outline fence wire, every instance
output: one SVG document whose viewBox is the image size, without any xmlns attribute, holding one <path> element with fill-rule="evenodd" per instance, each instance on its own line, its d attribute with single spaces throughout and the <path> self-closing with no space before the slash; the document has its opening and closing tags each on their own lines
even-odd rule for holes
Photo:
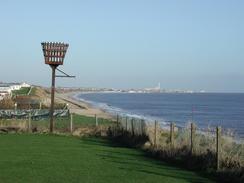
<svg viewBox="0 0 244 183">
<path fill-rule="evenodd" d="M 158 149 L 171 149 L 173 148 L 179 151 L 183 151 L 191 153 L 197 155 L 205 155 L 212 154 L 215 158 L 215 155 L 221 158 L 223 167 L 229 167 L 244 166 L 244 149 L 243 140 L 237 140 L 231 131 L 227 129 L 221 129 L 221 127 L 208 127 L 204 129 L 199 127 L 194 123 L 187 123 L 185 127 L 175 125 L 173 122 L 169 123 L 168 125 L 162 124 L 156 121 L 147 121 L 144 119 L 135 118 L 126 116 L 119 116 L 117 119 L 119 128 L 129 133 L 133 136 L 145 135 L 148 136 L 150 144 Z M 232 165 L 234 163 L 239 164 L 237 165 Z M 218 134 L 217 136 L 217 130 L 219 130 Z"/>
</svg>

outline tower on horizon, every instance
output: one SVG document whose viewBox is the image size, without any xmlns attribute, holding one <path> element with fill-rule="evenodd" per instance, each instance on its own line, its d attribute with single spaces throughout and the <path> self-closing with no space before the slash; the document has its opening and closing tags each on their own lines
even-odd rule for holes
<svg viewBox="0 0 244 183">
<path fill-rule="evenodd" d="M 161 83 L 159 81 L 157 89 L 160 90 L 161 88 Z"/>
</svg>

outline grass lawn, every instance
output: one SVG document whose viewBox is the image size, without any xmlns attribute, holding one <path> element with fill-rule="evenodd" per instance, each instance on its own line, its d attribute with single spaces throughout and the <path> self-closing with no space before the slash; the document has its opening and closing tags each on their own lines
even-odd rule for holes
<svg viewBox="0 0 244 183">
<path fill-rule="evenodd" d="M 198 183 L 203 182 L 211 182 L 210 180 L 201 176 L 196 173 L 171 166 L 145 156 L 143 152 L 139 150 L 115 146 L 105 139 L 97 138 L 82 138 L 67 136 L 44 135 L 32 134 L 2 134 L 0 137 L 0 183 L 25 182 L 60 182 L 95 182 L 114 183 L 119 182 L 123 183 L 127 182 L 140 183 L 146 182 L 150 183 L 163 182 L 173 183 L 194 182 Z"/>
<path fill-rule="evenodd" d="M 31 88 L 32 87 L 23 87 L 18 90 L 13 90 L 12 93 L 13 96 L 20 95 L 27 95 Z"/>
</svg>

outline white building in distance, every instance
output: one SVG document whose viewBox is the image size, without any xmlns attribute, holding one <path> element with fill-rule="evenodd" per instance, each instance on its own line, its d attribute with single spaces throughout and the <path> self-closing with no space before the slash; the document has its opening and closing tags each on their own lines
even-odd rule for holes
<svg viewBox="0 0 244 183">
<path fill-rule="evenodd" d="M 1 101 L 4 97 L 11 96 L 11 94 L 13 90 L 18 90 L 22 88 L 23 87 L 30 87 L 30 85 L 26 83 L 0 83 L 0 99 Z"/>
</svg>

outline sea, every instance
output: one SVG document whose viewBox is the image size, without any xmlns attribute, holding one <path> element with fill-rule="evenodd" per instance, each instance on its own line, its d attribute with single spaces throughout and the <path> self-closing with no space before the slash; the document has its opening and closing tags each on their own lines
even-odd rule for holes
<svg viewBox="0 0 244 183">
<path fill-rule="evenodd" d="M 74 96 L 76 99 L 84 101 L 97 108 L 100 108 L 114 115 L 116 114 L 129 116 L 137 118 L 143 118 L 152 121 L 157 120 L 162 125 L 168 126 L 170 122 L 174 122 L 178 126 L 183 127 L 193 121 L 198 127 L 203 129 L 220 126 L 224 129 L 229 130 L 238 138 L 244 138 L 244 94 L 218 93 L 79 93 Z"/>
</svg>

